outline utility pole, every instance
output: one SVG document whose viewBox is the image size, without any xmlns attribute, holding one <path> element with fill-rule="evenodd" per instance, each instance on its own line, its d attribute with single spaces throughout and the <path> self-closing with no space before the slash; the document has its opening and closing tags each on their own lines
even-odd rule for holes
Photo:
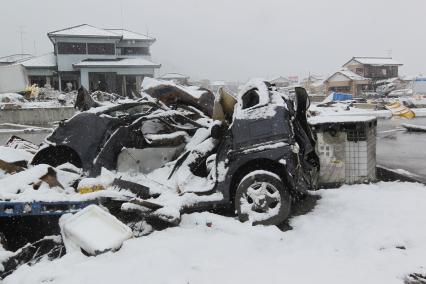
<svg viewBox="0 0 426 284">
<path fill-rule="evenodd" d="M 24 30 L 25 26 L 20 25 L 19 27 L 20 41 L 21 54 L 24 54 L 24 50 L 23 35 L 25 31 Z"/>
<path fill-rule="evenodd" d="M 120 6 L 121 22 L 121 28 L 124 29 L 124 22 L 123 7 L 123 2 L 124 1 L 120 0 Z"/>
</svg>

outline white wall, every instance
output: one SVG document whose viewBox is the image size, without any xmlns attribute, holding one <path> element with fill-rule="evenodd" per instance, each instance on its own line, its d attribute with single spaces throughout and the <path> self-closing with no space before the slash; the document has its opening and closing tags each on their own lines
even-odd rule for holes
<svg viewBox="0 0 426 284">
<path fill-rule="evenodd" d="M 26 74 L 25 69 L 22 65 L 10 65 L 6 66 L 0 66 L 0 93 L 13 92 L 23 91 L 28 85 L 28 79 Z"/>
</svg>

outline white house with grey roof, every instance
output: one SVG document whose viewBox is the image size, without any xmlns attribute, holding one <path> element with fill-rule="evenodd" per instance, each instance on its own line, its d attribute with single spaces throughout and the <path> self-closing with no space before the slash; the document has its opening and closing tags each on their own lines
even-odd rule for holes
<svg viewBox="0 0 426 284">
<path fill-rule="evenodd" d="M 26 60 L 20 63 L 26 68 L 30 83 L 42 86 L 48 84 L 57 89 L 64 90 L 68 88 L 76 89 L 81 86 L 89 90 L 99 90 L 127 95 L 139 91 L 138 87 L 145 76 L 154 77 L 154 73 L 161 65 L 151 61 L 150 47 L 155 42 L 154 38 L 141 34 L 123 29 L 104 29 L 85 24 L 81 25 L 47 33 L 47 35 L 55 48 L 53 52 Z"/>
</svg>

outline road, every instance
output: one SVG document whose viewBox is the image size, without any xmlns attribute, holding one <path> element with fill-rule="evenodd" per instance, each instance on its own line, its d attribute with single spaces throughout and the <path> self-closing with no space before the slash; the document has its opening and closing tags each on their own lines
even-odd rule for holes
<svg viewBox="0 0 426 284">
<path fill-rule="evenodd" d="M 408 123 L 418 125 L 426 126 L 426 118 L 423 117 L 410 120 L 395 118 L 392 119 L 378 120 L 377 139 L 377 145 L 376 149 L 377 153 L 377 164 L 393 169 L 402 169 L 425 178 L 426 178 L 426 133 L 411 132 L 407 132 L 401 128 L 401 123 Z"/>
</svg>

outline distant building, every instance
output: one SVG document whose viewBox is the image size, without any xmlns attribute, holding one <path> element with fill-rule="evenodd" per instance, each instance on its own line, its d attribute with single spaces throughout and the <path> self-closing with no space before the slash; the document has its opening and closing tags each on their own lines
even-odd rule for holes
<svg viewBox="0 0 426 284">
<path fill-rule="evenodd" d="M 29 54 L 15 54 L 13 55 L 6 56 L 4 57 L 0 57 L 0 66 L 3 66 L 16 64 L 29 59 L 33 57 L 33 55 Z"/>
<path fill-rule="evenodd" d="M 325 93 L 334 92 L 339 92 L 348 93 L 356 96 L 360 95 L 364 92 L 371 91 L 375 91 L 377 86 L 381 84 L 384 80 L 388 80 L 393 78 L 397 78 L 399 73 L 399 67 L 403 65 L 390 57 L 354 57 L 344 64 L 342 70 L 336 72 L 324 81 L 325 89 Z"/>
<path fill-rule="evenodd" d="M 172 81 L 179 84 L 184 84 L 184 85 L 188 84 L 189 80 L 190 77 L 179 73 L 168 73 L 160 76 L 158 79 L 169 81 Z"/>
<path fill-rule="evenodd" d="M 354 96 L 360 95 L 364 91 L 368 90 L 371 82 L 370 79 L 366 78 L 351 71 L 346 69 L 344 69 L 336 72 L 324 81 L 325 91 L 326 93 L 335 92 L 339 92 L 351 94 Z"/>
<path fill-rule="evenodd" d="M 26 68 L 30 84 L 49 85 L 59 90 L 76 89 L 82 85 L 89 90 L 99 90 L 127 95 L 138 91 L 144 76 L 153 77 L 155 72 L 161 65 L 151 61 L 150 46 L 155 42 L 154 38 L 141 34 L 123 29 L 104 29 L 85 24 L 51 32 L 47 34 L 54 47 L 54 52 L 19 62 Z"/>
<path fill-rule="evenodd" d="M 354 57 L 342 66 L 343 67 L 359 75 L 372 80 L 372 81 L 393 78 L 398 77 L 398 71 L 399 67 L 403 65 L 389 57 Z"/>
<path fill-rule="evenodd" d="M 290 80 L 288 78 L 282 76 L 276 77 L 268 81 L 273 84 L 277 87 L 288 87 L 290 84 Z"/>
</svg>

